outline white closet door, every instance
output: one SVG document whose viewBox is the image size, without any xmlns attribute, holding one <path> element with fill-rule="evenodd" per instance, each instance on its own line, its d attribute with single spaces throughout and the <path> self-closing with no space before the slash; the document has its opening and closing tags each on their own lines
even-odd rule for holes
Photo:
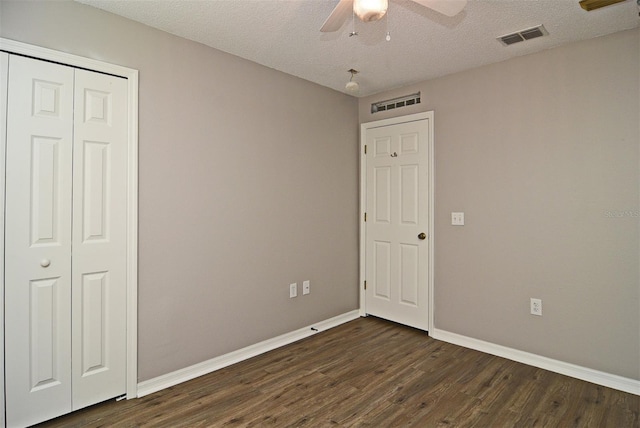
<svg viewBox="0 0 640 428">
<path fill-rule="evenodd" d="M 75 70 L 75 98 L 73 188 L 73 265 L 72 269 L 73 389 L 73 410 L 78 409 L 125 393 L 126 387 L 126 224 L 127 202 L 126 196 L 127 174 L 127 80 L 84 70 Z"/>
<path fill-rule="evenodd" d="M 74 70 L 70 67 L 14 56 L 9 58 L 9 73 L 6 168 L 5 325 L 6 418 L 9 426 L 28 425 L 66 413 L 71 410 L 71 217 L 73 86 Z"/>
<path fill-rule="evenodd" d="M 7 120 L 5 275 L 6 421 L 9 426 L 31 425 L 124 394 L 126 390 L 126 309 L 127 121 L 127 80 L 116 77 L 16 56 L 9 56 Z"/>
</svg>

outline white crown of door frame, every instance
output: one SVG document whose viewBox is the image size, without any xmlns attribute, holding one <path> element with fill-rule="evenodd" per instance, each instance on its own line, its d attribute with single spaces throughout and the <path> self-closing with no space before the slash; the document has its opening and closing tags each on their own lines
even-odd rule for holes
<svg viewBox="0 0 640 428">
<path fill-rule="evenodd" d="M 128 154 L 127 177 L 127 319 L 127 377 L 126 394 L 128 399 L 137 397 L 137 280 L 138 190 L 138 71 L 133 69 L 50 49 L 2 38 L 0 38 L 0 50 L 8 53 L 21 55 L 109 74 L 126 78 L 128 83 Z M 4 244 L 0 248 L 0 277 L 2 281 L 0 285 L 0 307 L 4 309 Z M 0 328 L 0 365 L 3 369 L 0 373 L 0 383 L 4 386 L 4 330 Z M 6 143 L 3 134 L 0 143 L 0 176 L 5 177 L 5 167 L 4 156 Z M 4 193 L 0 190 L 0 213 L 4 213 Z M 4 242 L 3 227 L 0 227 L 0 240 Z M 0 414 L 4 416 L 4 398 L 0 408 Z M 0 221 L 4 226 L 4 219 L 0 214 Z M 0 113 L 4 113 L 4 106 L 1 107 Z M 3 416 L 0 420 L 4 426 Z M 4 312 L 0 308 L 0 316 Z"/>
<path fill-rule="evenodd" d="M 434 201 L 435 183 L 434 136 L 434 111 L 429 111 L 403 116 L 364 123 L 362 123 L 360 129 L 360 215 L 360 267 L 359 308 L 360 316 L 366 316 L 366 311 L 364 283 L 366 277 L 365 262 L 365 250 L 366 238 L 365 234 L 366 188 L 366 159 L 365 155 L 366 131 L 370 129 L 420 120 L 430 120 L 429 132 L 428 153 L 429 158 L 428 163 L 429 220 L 428 263 L 428 327 L 429 331 L 434 328 L 434 230 Z"/>
</svg>

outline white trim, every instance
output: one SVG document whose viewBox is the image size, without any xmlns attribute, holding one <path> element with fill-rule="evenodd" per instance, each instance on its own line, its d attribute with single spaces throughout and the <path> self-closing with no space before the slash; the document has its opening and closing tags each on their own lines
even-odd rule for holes
<svg viewBox="0 0 640 428">
<path fill-rule="evenodd" d="M 133 69 L 71 54 L 7 39 L 0 38 L 0 50 L 86 69 L 110 74 L 128 79 L 128 185 L 127 242 L 127 380 L 126 393 L 128 399 L 137 397 L 137 300 L 138 284 L 137 280 L 138 220 L 138 71 Z M 3 161 L 0 166 L 0 176 L 4 177 L 5 166 Z M 0 256 L 4 261 L 4 245 L 0 250 Z M 4 198 L 0 206 L 4 213 Z M 4 412 L 4 401 L 0 410 Z M 3 285 L 0 292 L 4 292 Z"/>
<path fill-rule="evenodd" d="M 138 384 L 138 396 L 142 397 L 164 389 L 212 372 L 300 340 L 353 320 L 359 318 L 358 309 L 350 312 L 316 323 L 298 330 L 275 337 L 241 349 L 191 366 L 142 382 Z"/>
<path fill-rule="evenodd" d="M 434 327 L 434 254 L 435 230 L 434 226 L 435 206 L 435 172 L 434 111 L 429 111 L 404 116 L 363 123 L 360 128 L 360 233 L 359 262 L 360 266 L 359 273 L 360 277 L 359 288 L 360 316 L 366 316 L 366 303 L 364 285 L 366 277 L 366 224 L 364 220 L 364 216 L 366 209 L 366 158 L 364 152 L 364 148 L 366 144 L 366 131 L 370 129 L 410 122 L 424 120 L 429 120 L 428 165 L 428 198 L 428 226 L 429 230 L 428 241 L 428 330 Z"/>
<path fill-rule="evenodd" d="M 640 380 L 636 380 L 580 366 L 496 344 L 438 329 L 433 329 L 428 333 L 432 338 L 501 357 L 575 378 L 636 395 L 640 395 Z"/>
<path fill-rule="evenodd" d="M 138 71 L 133 69 L 97 60 L 33 45 L 0 37 L 0 50 L 22 55 L 29 56 L 37 59 L 46 60 L 62 64 L 110 74 L 122 77 L 129 78 L 135 74 L 137 77 Z"/>
<path fill-rule="evenodd" d="M 126 394 L 128 399 L 136 398 L 137 394 L 138 326 L 138 191 L 138 70 L 133 70 L 128 77 L 128 103 L 129 119 L 128 138 L 129 142 L 128 163 L 128 194 L 127 241 L 127 368 Z"/>
<path fill-rule="evenodd" d="M 0 173 L 1 175 L 0 182 L 5 183 L 5 167 L 6 125 L 7 99 L 8 87 L 8 56 L 5 52 L 0 52 L 0 68 L 4 73 L 0 82 Z M 4 193 L 5 189 L 5 185 L 0 185 L 0 321 L 4 322 L 4 226 L 5 198 Z M 4 405 L 5 401 L 4 392 L 4 325 L 0 325 L 0 404 L 0 426 L 5 427 L 5 418 Z"/>
<path fill-rule="evenodd" d="M 366 277 L 366 224 L 364 220 L 366 209 L 366 158 L 365 154 L 366 138 L 366 129 L 365 124 L 361 124 L 360 129 L 360 209 L 359 232 L 360 241 L 359 246 L 359 312 L 360 316 L 366 316 L 366 302 L 364 284 Z"/>
<path fill-rule="evenodd" d="M 434 112 L 431 111 L 426 113 L 430 121 L 429 132 L 429 157 L 428 166 L 429 170 L 428 185 L 429 198 L 428 205 L 429 203 L 428 225 L 429 229 L 428 256 L 428 295 L 429 301 L 428 305 L 429 315 L 429 329 L 435 328 L 435 322 L 434 303 L 435 295 L 434 291 L 435 265 L 434 259 L 435 255 L 435 139 L 434 141 L 435 127 Z"/>
</svg>

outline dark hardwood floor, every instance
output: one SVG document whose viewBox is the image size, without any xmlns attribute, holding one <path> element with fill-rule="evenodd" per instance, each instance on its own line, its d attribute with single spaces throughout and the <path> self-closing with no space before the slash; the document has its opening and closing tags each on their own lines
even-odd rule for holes
<svg viewBox="0 0 640 428">
<path fill-rule="evenodd" d="M 611 427 L 639 427 L 640 397 L 432 339 L 423 332 L 371 317 L 362 318 L 227 368 L 139 399 L 103 403 L 48 422 L 42 427 L 135 427 L 220 427 L 232 426 L 322 427 L 337 426 L 352 427 Z"/>
</svg>

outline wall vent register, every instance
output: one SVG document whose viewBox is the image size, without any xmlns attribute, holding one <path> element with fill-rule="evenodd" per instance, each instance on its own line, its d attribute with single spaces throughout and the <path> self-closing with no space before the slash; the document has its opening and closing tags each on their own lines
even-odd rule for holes
<svg viewBox="0 0 640 428">
<path fill-rule="evenodd" d="M 377 112 L 390 110 L 407 106 L 418 104 L 421 103 L 420 92 L 418 92 L 413 94 L 374 103 L 371 104 L 371 112 L 372 114 Z"/>
</svg>

